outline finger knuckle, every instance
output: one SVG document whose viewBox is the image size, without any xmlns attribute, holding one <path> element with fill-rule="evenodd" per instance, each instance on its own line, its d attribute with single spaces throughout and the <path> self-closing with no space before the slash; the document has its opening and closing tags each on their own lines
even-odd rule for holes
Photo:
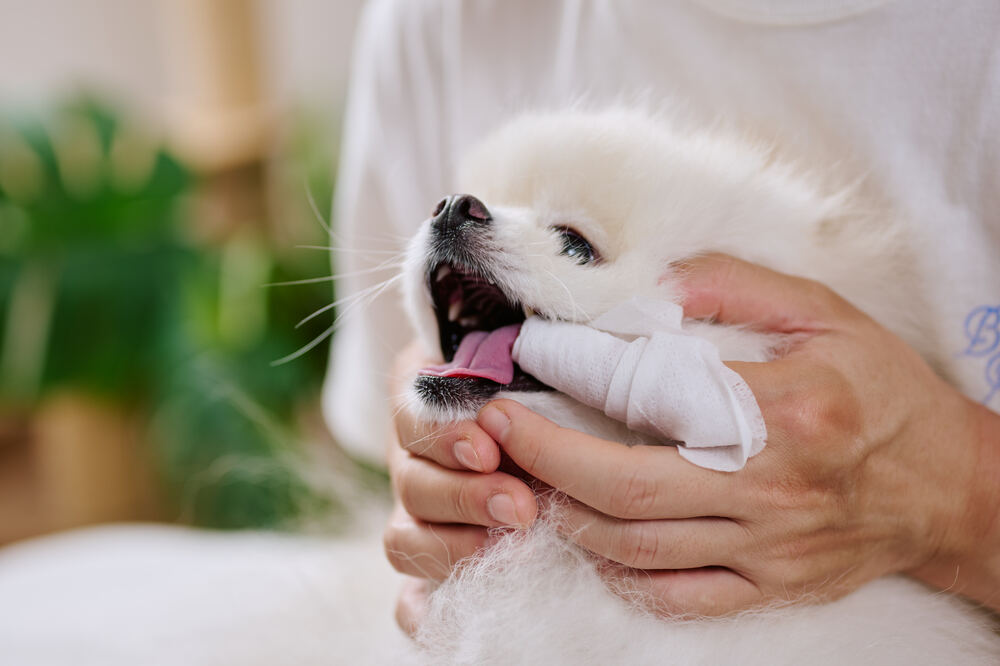
<svg viewBox="0 0 1000 666">
<path fill-rule="evenodd" d="M 743 265 L 730 255 L 722 254 L 712 254 L 708 259 L 708 265 L 712 268 L 713 287 L 722 287 L 733 284 L 734 280 L 740 279 L 740 269 Z"/>
<path fill-rule="evenodd" d="M 810 300 L 829 306 L 835 304 L 839 298 L 835 292 L 822 282 L 816 280 L 800 277 L 802 288 L 807 293 Z"/>
<path fill-rule="evenodd" d="M 789 600 L 795 599 L 798 595 L 805 568 L 796 557 L 780 557 L 776 551 L 772 551 L 770 559 L 755 563 L 755 575 L 758 583 L 768 596 Z"/>
<path fill-rule="evenodd" d="M 405 436 L 402 432 L 398 433 L 399 439 L 401 446 L 405 451 L 412 452 L 419 442 L 421 445 L 426 444 L 426 440 L 423 438 L 418 436 L 414 430 L 409 436 Z"/>
<path fill-rule="evenodd" d="M 413 509 L 415 499 L 414 494 L 415 486 L 412 482 L 411 475 L 406 465 L 400 465 L 396 469 L 392 479 L 396 496 L 401 504 L 409 511 Z"/>
<path fill-rule="evenodd" d="M 408 449 L 412 442 L 418 440 L 418 426 L 413 414 L 409 408 L 397 409 L 394 419 L 394 424 L 397 437 L 399 443 L 402 448 Z"/>
<path fill-rule="evenodd" d="M 830 490 L 826 483 L 818 482 L 811 484 L 800 481 L 791 484 L 773 483 L 770 487 L 766 505 L 768 512 L 772 517 L 769 527 L 771 531 L 780 530 L 789 538 L 796 537 L 806 537 L 827 533 L 838 528 L 838 518 L 843 512 L 843 503 L 836 493 Z"/>
<path fill-rule="evenodd" d="M 787 516 L 791 512 L 798 510 L 805 502 L 805 498 L 812 490 L 807 481 L 792 473 L 783 473 L 765 481 L 761 487 L 764 503 L 771 516 Z"/>
<path fill-rule="evenodd" d="M 793 404 L 788 425 L 794 440 L 798 442 L 811 442 L 823 438 L 826 434 L 827 397 L 819 393 L 811 392 L 800 395 Z"/>
<path fill-rule="evenodd" d="M 609 510 L 612 515 L 619 518 L 635 518 L 649 516 L 652 509 L 656 506 L 658 497 L 658 485 L 641 470 L 635 470 L 622 476 L 620 480 L 612 485 L 612 492 L 608 502 Z"/>
<path fill-rule="evenodd" d="M 627 538 L 622 539 L 621 543 L 625 545 L 624 556 L 620 563 L 637 568 L 660 568 L 661 561 L 665 555 L 662 546 L 659 532 L 648 524 L 639 524 L 630 529 Z"/>
<path fill-rule="evenodd" d="M 860 430 L 860 410 L 852 388 L 841 372 L 827 364 L 818 364 L 811 369 L 809 385 L 789 401 L 785 424 L 793 440 L 804 443 L 839 441 L 856 436 Z"/>
<path fill-rule="evenodd" d="M 523 439 L 524 443 L 528 444 L 528 451 L 522 466 L 524 470 L 534 475 L 538 475 L 539 471 L 544 469 L 543 447 L 533 445 L 534 443 L 529 439 Z M 515 430 L 514 437 L 519 437 Z"/>
<path fill-rule="evenodd" d="M 796 557 L 787 559 L 778 569 L 779 583 L 789 592 L 801 597 L 802 593 L 808 593 L 815 590 L 815 572 L 811 562 L 802 554 Z"/>
<path fill-rule="evenodd" d="M 854 308 L 834 290 L 827 285 L 817 280 L 799 277 L 795 279 L 804 298 L 817 305 L 827 318 L 831 316 L 841 317 Z"/>
<path fill-rule="evenodd" d="M 419 454 L 434 446 L 441 433 L 442 428 L 432 429 L 428 429 L 417 424 L 414 424 L 398 433 L 399 439 L 403 449 L 415 454 Z"/>
<path fill-rule="evenodd" d="M 767 552 L 766 531 L 758 527 L 735 520 L 733 524 L 739 529 L 739 541 L 742 545 L 738 548 L 734 548 L 727 554 L 733 568 L 742 574 L 756 569 L 765 558 Z"/>
<path fill-rule="evenodd" d="M 395 611 L 395 620 L 400 629 L 405 633 L 411 637 L 415 635 L 417 627 L 413 617 L 413 613 L 408 599 L 401 595 L 397 600 Z"/>
<path fill-rule="evenodd" d="M 469 522 L 473 517 L 474 497 L 475 493 L 471 484 L 466 482 L 457 483 L 449 495 L 452 515 L 455 520 Z"/>
<path fill-rule="evenodd" d="M 405 572 L 404 563 L 408 560 L 404 555 L 406 540 L 403 535 L 403 530 L 391 525 L 383 532 L 383 547 L 385 555 L 391 566 L 396 570 L 401 572 Z"/>
<path fill-rule="evenodd" d="M 827 313 L 839 319 L 847 319 L 859 321 L 866 316 L 835 290 L 826 284 L 815 280 L 807 280 L 811 292 L 810 298 L 823 306 Z"/>
</svg>

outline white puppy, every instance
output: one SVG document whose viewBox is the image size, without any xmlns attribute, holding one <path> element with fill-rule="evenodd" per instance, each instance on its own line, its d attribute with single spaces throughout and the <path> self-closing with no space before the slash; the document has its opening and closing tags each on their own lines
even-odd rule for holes
<svg viewBox="0 0 1000 666">
<path fill-rule="evenodd" d="M 633 296 L 678 300 L 675 262 L 708 252 L 721 252 L 825 283 L 913 345 L 933 364 L 938 354 L 920 300 L 919 271 L 900 227 L 888 215 L 861 207 L 851 189 L 831 190 L 766 149 L 717 132 L 677 133 L 664 123 L 632 111 L 525 116 L 500 130 L 475 149 L 458 175 L 463 193 L 443 200 L 411 243 L 406 268 L 406 304 L 426 351 L 442 363 L 421 373 L 413 383 L 412 408 L 424 418 L 440 421 L 471 417 L 488 399 L 510 396 L 560 424 L 628 443 L 646 441 L 600 413 L 546 388 L 511 362 L 509 350 L 518 323 L 533 312 L 555 319 L 586 323 Z M 669 621 L 648 616 L 609 592 L 595 572 L 592 558 L 559 538 L 546 519 L 525 533 L 508 535 L 437 590 L 419 639 L 426 663 L 509 664 L 519 663 L 828 664 L 997 663 L 1000 641 L 983 618 L 962 603 L 901 578 L 882 579 L 833 604 L 768 610 L 725 620 Z M 717 344 L 725 360 L 767 360 L 779 340 L 746 330 L 691 322 L 689 329 Z"/>
</svg>

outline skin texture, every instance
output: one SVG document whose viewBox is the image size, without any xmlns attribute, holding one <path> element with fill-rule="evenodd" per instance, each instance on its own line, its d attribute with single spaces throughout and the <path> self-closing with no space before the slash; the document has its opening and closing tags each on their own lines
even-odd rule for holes
<svg viewBox="0 0 1000 666">
<path fill-rule="evenodd" d="M 730 363 L 754 391 L 768 427 L 768 446 L 739 473 L 723 473 L 699 468 L 683 460 L 672 447 L 625 447 L 557 426 L 515 402 L 499 400 L 484 407 L 477 419 L 436 428 L 413 422 L 402 409 L 395 418 L 400 444 L 388 456 L 398 505 L 384 537 L 391 564 L 416 579 L 401 595 L 396 616 L 407 631 L 417 627 L 428 588 L 420 578 L 442 579 L 458 561 L 488 544 L 487 526 L 528 526 L 539 513 L 534 493 L 521 480 L 499 471 L 499 446 L 522 470 L 571 497 L 566 533 L 580 545 L 623 566 L 608 567 L 608 575 L 629 575 L 665 612 L 719 615 L 776 601 L 819 601 L 837 598 L 882 575 L 901 571 L 1000 611 L 1000 431 L 1000 416 L 969 400 L 937 376 L 909 346 L 825 287 L 723 256 L 709 256 L 684 266 L 685 315 L 794 335 L 795 343 L 781 359 L 767 363 Z M 397 377 L 407 382 L 422 362 L 412 349 L 400 357 Z"/>
</svg>

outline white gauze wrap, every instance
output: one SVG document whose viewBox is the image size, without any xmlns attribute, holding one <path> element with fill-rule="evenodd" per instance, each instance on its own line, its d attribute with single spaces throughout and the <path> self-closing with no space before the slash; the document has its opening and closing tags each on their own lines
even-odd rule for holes
<svg viewBox="0 0 1000 666">
<path fill-rule="evenodd" d="M 750 388 L 740 376 L 722 363 L 718 350 L 712 343 L 682 331 L 683 308 L 667 301 L 633 298 L 585 325 L 546 320 L 536 316 L 526 320 L 512 350 L 512 356 L 522 369 L 546 384 L 626 424 L 630 429 L 678 443 L 679 454 L 694 464 L 719 471 L 742 470 L 748 458 L 762 451 L 766 441 L 766 431 L 762 414 Z"/>
</svg>

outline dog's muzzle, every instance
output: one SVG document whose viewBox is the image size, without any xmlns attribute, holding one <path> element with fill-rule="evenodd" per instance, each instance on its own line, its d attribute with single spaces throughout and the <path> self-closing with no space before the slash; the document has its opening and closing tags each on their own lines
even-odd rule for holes
<svg viewBox="0 0 1000 666">
<path fill-rule="evenodd" d="M 442 199 L 432 212 L 430 241 L 431 256 L 426 279 L 438 326 L 441 350 L 446 364 L 421 369 L 416 384 L 418 394 L 429 404 L 445 407 L 468 406 L 485 401 L 498 390 L 547 390 L 544 386 L 515 366 L 510 351 L 525 315 L 523 306 L 504 292 L 492 272 L 495 268 L 484 261 L 489 251 L 486 244 L 494 219 L 486 205 L 476 197 L 466 194 L 457 194 Z"/>
</svg>

